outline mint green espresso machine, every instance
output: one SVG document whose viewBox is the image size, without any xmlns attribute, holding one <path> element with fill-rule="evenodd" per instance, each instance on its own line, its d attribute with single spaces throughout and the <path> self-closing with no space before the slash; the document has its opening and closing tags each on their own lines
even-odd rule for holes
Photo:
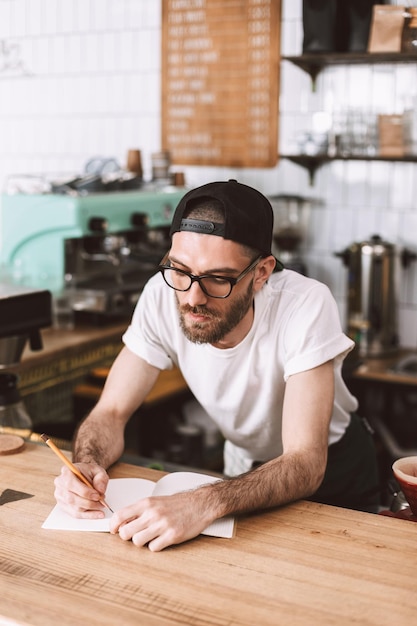
<svg viewBox="0 0 417 626">
<path fill-rule="evenodd" d="M 18 194 L 2 196 L 0 208 L 0 265 L 2 280 L 36 289 L 48 289 L 55 295 L 70 290 L 74 311 L 99 318 L 129 316 L 144 284 L 155 271 L 159 262 L 169 247 L 169 228 L 174 210 L 187 189 L 170 187 L 163 190 L 150 190 L 92 193 L 86 195 L 44 194 Z"/>
</svg>

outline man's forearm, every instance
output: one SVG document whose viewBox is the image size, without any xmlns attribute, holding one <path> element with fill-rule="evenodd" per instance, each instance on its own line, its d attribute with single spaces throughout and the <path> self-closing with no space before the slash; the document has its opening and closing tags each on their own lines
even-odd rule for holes
<svg viewBox="0 0 417 626">
<path fill-rule="evenodd" d="M 123 428 L 114 424 L 110 417 L 105 418 L 96 416 L 93 411 L 81 424 L 75 436 L 73 447 L 73 458 L 74 462 L 93 462 L 107 469 L 111 465 L 123 454 L 124 444 Z"/>
<path fill-rule="evenodd" d="M 316 458 L 307 459 L 304 453 L 290 453 L 262 465 L 246 474 L 208 486 L 206 495 L 209 507 L 214 509 L 218 517 L 244 513 L 279 506 L 312 495 L 319 487 L 324 475 L 326 458 L 318 462 Z"/>
</svg>

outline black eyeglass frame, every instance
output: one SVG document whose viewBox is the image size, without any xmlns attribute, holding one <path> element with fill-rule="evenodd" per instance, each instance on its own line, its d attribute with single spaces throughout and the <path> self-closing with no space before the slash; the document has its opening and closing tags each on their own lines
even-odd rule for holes
<svg viewBox="0 0 417 626">
<path fill-rule="evenodd" d="M 230 277 L 212 274 L 194 275 L 182 269 L 174 268 L 170 265 L 162 263 L 158 266 L 158 271 L 161 272 L 165 282 L 168 286 L 176 291 L 183 292 L 190 290 L 193 283 L 198 282 L 200 289 L 209 297 L 219 299 L 224 299 L 230 296 L 234 286 L 253 270 L 259 262 L 264 256 L 260 255 L 250 263 L 250 265 L 246 268 L 236 277 Z M 230 289 L 227 295 L 219 296 L 211 295 L 206 289 L 201 281 L 206 278 L 218 279 L 229 283 Z M 165 270 L 173 270 L 190 278 L 190 285 L 185 289 L 178 289 L 167 282 L 164 273 Z"/>
</svg>

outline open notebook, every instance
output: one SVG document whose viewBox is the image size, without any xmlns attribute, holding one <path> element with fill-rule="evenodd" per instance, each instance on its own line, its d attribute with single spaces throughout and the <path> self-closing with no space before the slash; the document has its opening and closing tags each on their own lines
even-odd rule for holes
<svg viewBox="0 0 417 626">
<path fill-rule="evenodd" d="M 208 475 L 191 472 L 173 472 L 162 477 L 158 482 L 137 478 L 126 478 L 110 479 L 105 496 L 106 500 L 114 512 L 129 505 L 142 498 L 152 496 L 170 495 L 176 493 L 193 489 L 202 485 L 219 481 L 221 479 Z M 59 530 L 109 532 L 109 520 L 112 515 L 110 511 L 106 510 L 106 517 L 96 520 L 90 520 L 73 518 L 56 505 L 43 523 L 42 528 Z M 202 534 L 219 537 L 230 538 L 234 536 L 235 522 L 234 517 L 225 517 L 215 521 L 202 532 Z"/>
</svg>

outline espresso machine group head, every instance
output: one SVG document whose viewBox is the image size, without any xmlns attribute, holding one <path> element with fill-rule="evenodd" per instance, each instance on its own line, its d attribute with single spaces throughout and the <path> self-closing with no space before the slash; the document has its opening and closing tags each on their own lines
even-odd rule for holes
<svg viewBox="0 0 417 626">
<path fill-rule="evenodd" d="M 0 370 L 18 365 L 27 342 L 32 350 L 42 350 L 42 342 L 40 330 L 51 325 L 52 319 L 51 293 L 47 290 L 38 290 L 7 284 L 0 283 Z"/>
<path fill-rule="evenodd" d="M 13 285 L 0 283 L 0 428 L 0 433 L 18 435 L 28 438 L 32 431 L 32 422 L 20 397 L 18 389 L 18 378 L 16 374 L 5 369 L 14 368 L 20 363 L 23 351 L 28 342 L 32 350 L 42 350 L 41 329 L 51 325 L 52 319 L 51 293 L 46 290 L 35 290 Z"/>
</svg>

